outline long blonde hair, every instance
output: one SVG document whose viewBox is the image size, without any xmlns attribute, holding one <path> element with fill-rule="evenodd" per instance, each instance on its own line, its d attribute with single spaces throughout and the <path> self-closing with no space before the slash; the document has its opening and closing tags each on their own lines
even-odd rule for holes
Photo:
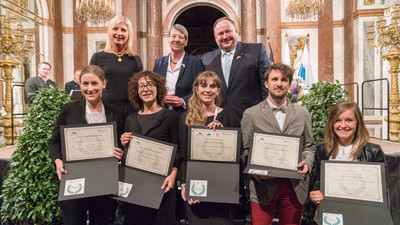
<svg viewBox="0 0 400 225">
<path fill-rule="evenodd" d="M 109 52 L 111 52 L 112 47 L 116 47 L 113 41 L 112 33 L 112 29 L 117 25 L 121 23 L 123 23 L 127 26 L 128 30 L 128 39 L 126 43 L 125 44 L 125 49 L 126 53 L 130 56 L 134 55 L 132 48 L 133 42 L 133 30 L 131 21 L 128 18 L 121 15 L 117 15 L 109 22 L 108 31 L 108 37 L 104 51 Z"/>
<path fill-rule="evenodd" d="M 368 143 L 369 137 L 368 131 L 366 127 L 360 110 L 358 106 L 355 102 L 351 101 L 344 101 L 338 103 L 334 105 L 330 112 L 327 125 L 325 129 L 325 140 L 324 145 L 328 155 L 332 154 L 332 158 L 336 158 L 338 151 L 338 140 L 337 136 L 334 131 L 334 125 L 337 119 L 341 114 L 350 109 L 352 110 L 355 116 L 357 123 L 357 127 L 356 131 L 354 135 L 355 136 L 353 140 L 351 153 L 353 160 L 357 160 L 358 151 L 362 148 Z"/>
<path fill-rule="evenodd" d="M 204 71 L 198 75 L 194 82 L 192 91 L 193 95 L 189 98 L 188 103 L 188 113 L 185 122 L 187 126 L 195 125 L 196 126 L 204 126 L 206 122 L 206 117 L 205 112 L 202 106 L 202 102 L 197 92 L 199 85 L 207 83 L 208 78 L 211 78 L 218 89 L 222 90 L 222 84 L 217 74 L 211 71 Z M 215 105 L 218 106 L 221 104 L 222 100 L 221 93 L 216 96 L 214 100 Z"/>
</svg>

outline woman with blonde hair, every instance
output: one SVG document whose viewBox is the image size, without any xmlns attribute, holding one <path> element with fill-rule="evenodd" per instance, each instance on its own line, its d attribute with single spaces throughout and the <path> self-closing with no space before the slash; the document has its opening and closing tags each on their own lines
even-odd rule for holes
<svg viewBox="0 0 400 225">
<path fill-rule="evenodd" d="M 324 198 L 323 194 L 320 191 L 320 180 L 321 160 L 359 161 L 360 162 L 381 162 L 386 164 L 384 153 L 379 145 L 373 144 L 369 142 L 369 135 L 359 108 L 357 104 L 351 101 L 344 101 L 336 104 L 331 110 L 328 118 L 328 122 L 325 131 L 325 142 L 317 147 L 317 150 L 315 154 L 315 171 L 316 169 L 315 181 L 313 191 L 310 192 L 310 198 L 315 204 L 319 204 Z"/>
<path fill-rule="evenodd" d="M 181 166 L 180 170 L 181 174 L 181 194 L 184 201 L 187 200 L 185 196 L 186 188 L 186 175 L 187 153 L 188 126 L 204 126 L 214 130 L 221 127 L 240 127 L 240 122 L 236 115 L 233 111 L 219 107 L 222 101 L 221 93 L 222 85 L 221 81 L 215 72 L 205 71 L 198 75 L 193 85 L 193 94 L 188 101 L 188 109 L 186 113 L 182 115 L 180 122 L 179 136 L 181 153 Z M 235 210 L 238 210 L 237 205 L 233 204 L 204 202 L 200 203 L 191 199 L 188 199 L 187 214 L 190 224 L 193 225 L 199 224 L 204 225 L 210 224 L 214 225 L 223 224 L 233 224 L 233 216 L 235 216 Z"/>
<path fill-rule="evenodd" d="M 133 34 L 132 25 L 129 19 L 121 15 L 117 15 L 109 22 L 108 31 L 108 39 L 104 51 L 96 52 L 92 57 L 89 64 L 100 66 L 104 71 L 106 75 L 107 85 L 103 95 L 103 101 L 117 107 L 121 110 L 123 119 L 125 119 L 129 114 L 134 112 L 134 109 L 129 101 L 127 90 L 127 84 L 130 77 L 136 72 L 141 71 L 143 66 L 140 57 L 134 54 L 132 49 L 133 41 Z"/>
</svg>

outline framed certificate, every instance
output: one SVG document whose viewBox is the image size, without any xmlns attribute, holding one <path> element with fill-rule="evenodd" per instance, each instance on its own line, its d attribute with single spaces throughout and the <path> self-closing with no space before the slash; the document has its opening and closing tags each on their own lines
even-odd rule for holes
<svg viewBox="0 0 400 225">
<path fill-rule="evenodd" d="M 298 173 L 298 164 L 302 159 L 303 137 L 299 136 L 281 134 L 271 133 L 253 132 L 252 139 L 250 147 L 247 167 L 244 172 L 250 174 L 298 179 L 303 179 L 303 175 Z"/>
<path fill-rule="evenodd" d="M 369 224 L 394 225 L 389 211 L 387 199 L 385 175 L 385 167 L 383 163 L 363 162 L 333 161 L 323 160 L 321 170 L 321 191 L 324 195 L 324 200 L 320 202 L 319 216 L 320 224 L 345 224 L 360 225 Z"/>
<path fill-rule="evenodd" d="M 136 134 L 132 134 L 133 136 L 129 143 L 128 150 L 125 159 L 125 166 L 138 169 L 163 176 L 168 176 L 172 168 L 173 161 L 176 153 L 177 146 L 173 144 L 161 141 Z"/>
<path fill-rule="evenodd" d="M 190 126 L 189 129 L 188 141 L 189 151 L 189 155 L 188 159 L 194 161 L 209 161 L 220 162 L 239 163 L 239 156 L 240 152 L 237 150 L 240 146 L 241 133 L 239 128 L 219 128 L 214 130 L 207 128 L 194 126 Z"/>
<path fill-rule="evenodd" d="M 332 198 L 357 202 L 360 204 L 367 204 L 380 205 L 384 206 L 386 203 L 386 185 L 384 171 L 384 167 L 382 163 L 365 163 L 341 161 L 329 161 L 326 160 L 322 161 L 321 174 L 321 190 L 327 199 Z"/>
<path fill-rule="evenodd" d="M 114 146 L 117 146 L 116 123 L 112 122 L 110 123 L 104 123 L 77 125 L 69 125 L 60 127 L 61 131 L 61 137 L 62 149 L 63 161 L 66 162 L 85 160 L 104 158 L 109 158 L 113 157 Z"/>
</svg>

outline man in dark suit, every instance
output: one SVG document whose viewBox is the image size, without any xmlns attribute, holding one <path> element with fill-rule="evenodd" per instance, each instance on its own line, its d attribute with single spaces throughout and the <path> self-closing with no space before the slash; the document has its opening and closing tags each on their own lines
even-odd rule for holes
<svg viewBox="0 0 400 225">
<path fill-rule="evenodd" d="M 51 64 L 47 62 L 40 62 L 38 65 L 38 75 L 35 77 L 28 78 L 25 82 L 25 92 L 28 98 L 28 99 L 30 106 L 33 102 L 39 89 L 42 88 L 56 87 L 56 83 L 48 78 L 51 68 Z"/>
<path fill-rule="evenodd" d="M 153 71 L 157 72 L 166 78 L 167 82 L 167 87 L 168 93 L 165 99 L 165 103 L 167 104 L 180 114 L 187 108 L 188 100 L 192 94 L 192 89 L 193 83 L 200 72 L 204 71 L 204 67 L 200 59 L 194 56 L 185 53 L 184 48 L 188 42 L 188 33 L 185 27 L 179 24 L 175 24 L 168 30 L 168 41 L 171 51 L 169 55 L 158 58 L 155 62 Z"/>
<path fill-rule="evenodd" d="M 71 90 L 80 90 L 79 79 L 81 71 L 82 70 L 76 70 L 74 74 L 74 79 L 71 81 L 66 83 L 65 85 L 65 89 L 67 94 L 71 94 Z"/>
<path fill-rule="evenodd" d="M 244 43 L 238 42 L 238 31 L 232 19 L 224 17 L 217 20 L 214 25 L 214 33 L 215 41 L 220 48 L 208 53 L 203 56 L 203 63 L 206 70 L 210 70 L 216 72 L 220 78 L 223 84 L 222 89 L 222 107 L 231 109 L 241 118 L 245 109 L 257 104 L 267 97 L 268 92 L 264 85 L 264 73 L 271 64 L 264 45 L 260 43 Z"/>
</svg>

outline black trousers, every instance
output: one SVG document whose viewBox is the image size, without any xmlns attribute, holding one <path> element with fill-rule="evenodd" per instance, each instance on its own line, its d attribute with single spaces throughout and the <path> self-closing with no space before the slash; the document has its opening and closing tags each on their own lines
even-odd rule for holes
<svg viewBox="0 0 400 225">
<path fill-rule="evenodd" d="M 122 201 L 121 209 L 122 207 L 122 213 L 124 217 L 124 225 L 177 225 L 176 212 L 175 214 L 176 206 L 176 197 L 177 194 L 176 187 L 169 192 L 165 194 L 163 198 L 159 209 L 154 209 L 137 205 L 131 204 Z"/>
<path fill-rule="evenodd" d="M 115 212 L 117 205 L 116 200 L 111 199 L 107 197 L 102 196 L 96 197 L 81 199 L 71 200 L 59 202 L 60 207 L 63 215 L 64 225 L 87 225 L 87 211 L 89 211 L 90 221 L 91 221 L 90 225 L 105 225 L 114 224 L 115 220 Z"/>
</svg>

